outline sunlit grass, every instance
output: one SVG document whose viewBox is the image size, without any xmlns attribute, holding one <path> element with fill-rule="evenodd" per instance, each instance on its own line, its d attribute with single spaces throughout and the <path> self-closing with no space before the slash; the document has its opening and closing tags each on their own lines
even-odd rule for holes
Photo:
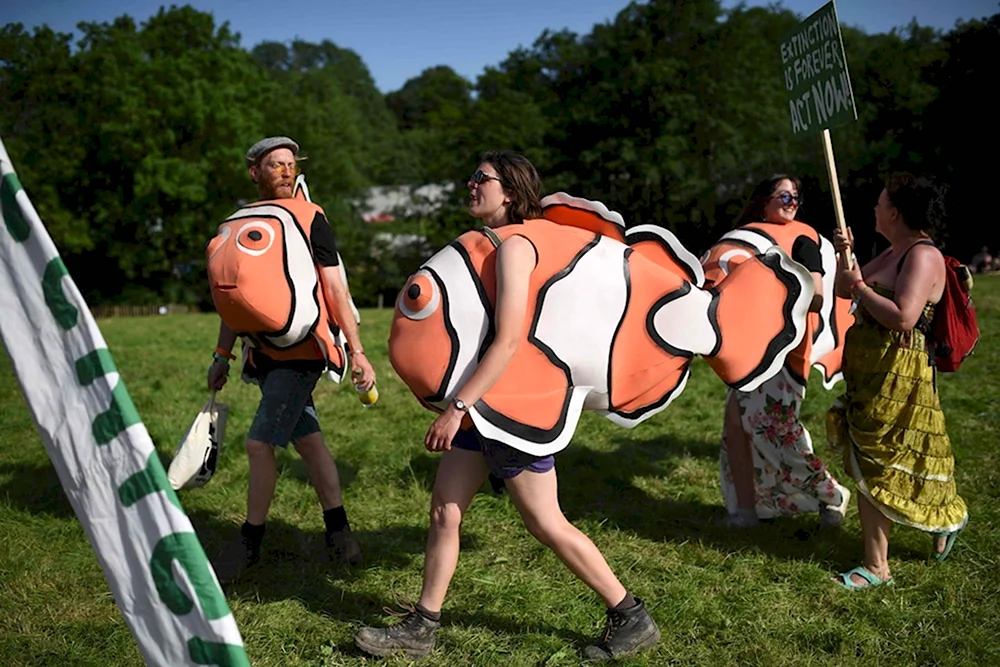
<svg viewBox="0 0 1000 667">
<path fill-rule="evenodd" d="M 752 532 L 731 532 L 714 524 L 723 514 L 716 473 L 724 387 L 700 361 L 685 392 L 666 412 L 630 431 L 591 414 L 584 415 L 572 446 L 557 457 L 563 506 L 569 517 L 595 540 L 627 587 L 646 601 L 664 633 L 661 645 L 626 664 L 910 665 L 1000 663 L 1000 624 L 997 620 L 1000 488 L 999 342 L 1000 278 L 978 276 L 975 296 L 984 338 L 976 355 L 958 374 L 941 376 L 941 393 L 956 454 L 959 486 L 972 517 L 947 564 L 929 565 L 929 536 L 902 527 L 893 533 L 891 556 L 897 587 L 851 594 L 829 583 L 828 575 L 860 563 L 861 533 L 854 509 L 840 531 L 819 531 L 816 516 L 777 521 Z M 254 666 L 363 664 L 350 638 L 358 625 L 387 623 L 382 607 L 419 594 L 429 498 L 437 458 L 422 449 L 422 437 L 431 418 L 392 373 L 385 347 L 391 311 L 363 311 L 362 337 L 379 375 L 381 399 L 375 409 L 363 410 L 354 391 L 321 380 L 315 398 L 328 443 L 341 468 L 349 517 L 365 552 L 366 564 L 352 571 L 328 564 L 322 549 L 322 517 L 304 468 L 293 451 L 279 455 L 281 475 L 268 526 L 264 560 L 252 578 L 226 591 Z M 0 665 L 133 666 L 142 661 L 39 440 L 6 356 L 0 369 Z M 573 665 L 580 645 L 600 630 L 604 614 L 598 599 L 527 533 L 509 499 L 483 489 L 466 517 L 460 566 L 449 593 L 437 649 L 427 665 Z M 218 327 L 212 315 L 179 315 L 159 318 L 102 320 L 100 325 L 132 396 L 166 466 L 180 437 L 206 398 L 204 379 Z M 241 442 L 256 407 L 257 389 L 233 379 L 221 395 L 231 411 L 218 474 L 205 488 L 179 494 L 208 554 L 213 555 L 236 533 L 244 515 L 248 466 Z M 836 395 L 813 382 L 802 412 L 818 449 L 838 478 L 849 484 L 837 455 L 823 448 L 823 414 Z"/>
</svg>

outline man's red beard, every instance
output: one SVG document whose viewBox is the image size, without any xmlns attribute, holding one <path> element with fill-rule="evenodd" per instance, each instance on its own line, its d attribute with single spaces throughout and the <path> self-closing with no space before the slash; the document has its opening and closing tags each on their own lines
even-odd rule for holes
<svg viewBox="0 0 1000 667">
<path fill-rule="evenodd" d="M 260 192 L 262 200 L 267 200 L 285 198 L 290 198 L 294 189 L 294 180 L 289 178 L 280 177 L 270 181 L 265 180 L 260 183 Z M 287 185 L 289 189 L 285 194 L 279 191 L 280 185 Z"/>
</svg>

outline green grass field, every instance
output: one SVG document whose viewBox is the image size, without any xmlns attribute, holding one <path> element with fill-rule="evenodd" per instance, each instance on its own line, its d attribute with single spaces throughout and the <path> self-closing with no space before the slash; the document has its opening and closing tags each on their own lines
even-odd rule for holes
<svg viewBox="0 0 1000 667">
<path fill-rule="evenodd" d="M 947 563 L 930 565 L 930 536 L 904 527 L 893 532 L 891 554 L 896 588 L 850 593 L 827 581 L 830 574 L 859 564 L 862 546 L 855 506 L 840 529 L 819 531 L 817 516 L 775 521 L 754 531 L 732 532 L 714 524 L 724 515 L 717 480 L 718 437 L 722 422 L 724 386 L 703 362 L 697 362 L 686 391 L 667 411 L 631 431 L 586 413 L 571 446 L 557 457 L 563 507 L 571 520 L 595 540 L 626 587 L 645 599 L 664 634 L 661 645 L 624 664 L 679 665 L 1000 665 L 1000 567 L 1000 415 L 995 404 L 1000 392 L 1000 277 L 978 277 L 975 293 L 983 336 L 978 352 L 958 374 L 941 377 L 941 394 L 957 459 L 958 486 L 972 518 Z M 327 564 L 322 547 L 322 517 L 303 465 L 293 452 L 279 455 L 280 477 L 268 527 L 263 566 L 226 593 L 254 666 L 371 664 L 353 647 L 352 634 L 360 624 L 384 624 L 394 599 L 415 600 L 419 592 L 430 492 L 437 461 L 421 444 L 432 415 L 421 408 L 390 369 L 385 345 L 392 311 L 363 311 L 362 338 L 379 375 L 381 398 L 375 409 L 363 410 L 353 390 L 322 380 L 315 395 L 321 419 L 344 480 L 346 508 L 367 560 L 356 570 Z M 6 355 L 0 359 L 0 666 L 134 666 L 142 660 L 39 440 Z M 574 665 L 578 648 L 604 627 L 601 602 L 525 531 L 509 498 L 484 489 L 475 499 L 465 522 L 462 557 L 446 605 L 438 646 L 426 665 Z M 154 318 L 102 320 L 99 325 L 166 467 L 181 436 L 206 398 L 203 380 L 218 329 L 215 315 L 180 315 Z M 241 443 L 256 406 L 257 390 L 234 379 L 221 395 L 231 411 L 219 472 L 206 487 L 179 495 L 210 557 L 236 535 L 244 514 L 248 466 Z M 838 456 L 824 447 L 824 413 L 840 389 L 826 393 L 815 376 L 803 412 L 819 452 L 838 478 L 849 484 Z"/>
</svg>

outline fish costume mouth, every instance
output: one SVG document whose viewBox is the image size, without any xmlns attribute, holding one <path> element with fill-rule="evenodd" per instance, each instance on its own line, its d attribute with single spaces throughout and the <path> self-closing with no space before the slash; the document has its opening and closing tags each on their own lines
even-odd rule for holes
<svg viewBox="0 0 1000 667">
<path fill-rule="evenodd" d="M 470 408 L 468 417 L 483 436 L 540 457 L 567 447 L 583 410 L 593 410 L 620 425 L 631 428 L 667 408 L 685 388 L 693 358 L 699 354 L 729 387 L 752 390 L 781 370 L 786 355 L 802 341 L 814 288 L 810 274 L 775 245 L 737 265 L 722 285 L 705 290 L 703 265 L 667 229 L 645 224 L 626 230 L 622 216 L 598 202 L 559 193 L 543 198 L 543 218 L 493 229 L 467 231 L 426 261 L 398 293 L 389 340 L 390 363 L 423 406 L 441 412 L 473 372 L 495 336 L 496 244 L 515 234 L 528 239 L 539 258 L 530 279 L 525 330 L 513 358 L 498 381 Z"/>
</svg>

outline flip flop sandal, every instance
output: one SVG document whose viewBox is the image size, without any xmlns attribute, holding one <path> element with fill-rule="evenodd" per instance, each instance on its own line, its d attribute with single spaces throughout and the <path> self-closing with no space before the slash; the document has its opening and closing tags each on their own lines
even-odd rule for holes
<svg viewBox="0 0 1000 667">
<path fill-rule="evenodd" d="M 938 562 L 944 562 L 950 553 L 958 535 L 963 529 L 961 528 L 957 530 L 949 533 L 934 533 L 933 537 L 935 541 L 934 548 L 936 549 L 936 540 L 942 538 L 946 538 L 945 548 L 942 552 L 938 552 L 935 550 L 933 553 L 933 558 Z"/>
<path fill-rule="evenodd" d="M 846 572 L 838 574 L 839 580 L 835 578 L 834 582 L 846 589 L 851 590 L 860 590 L 883 585 L 890 586 L 894 586 L 894 578 L 883 580 L 862 566 L 860 566 Z M 857 585 L 851 578 L 855 573 L 868 583 L 864 585 Z"/>
</svg>

